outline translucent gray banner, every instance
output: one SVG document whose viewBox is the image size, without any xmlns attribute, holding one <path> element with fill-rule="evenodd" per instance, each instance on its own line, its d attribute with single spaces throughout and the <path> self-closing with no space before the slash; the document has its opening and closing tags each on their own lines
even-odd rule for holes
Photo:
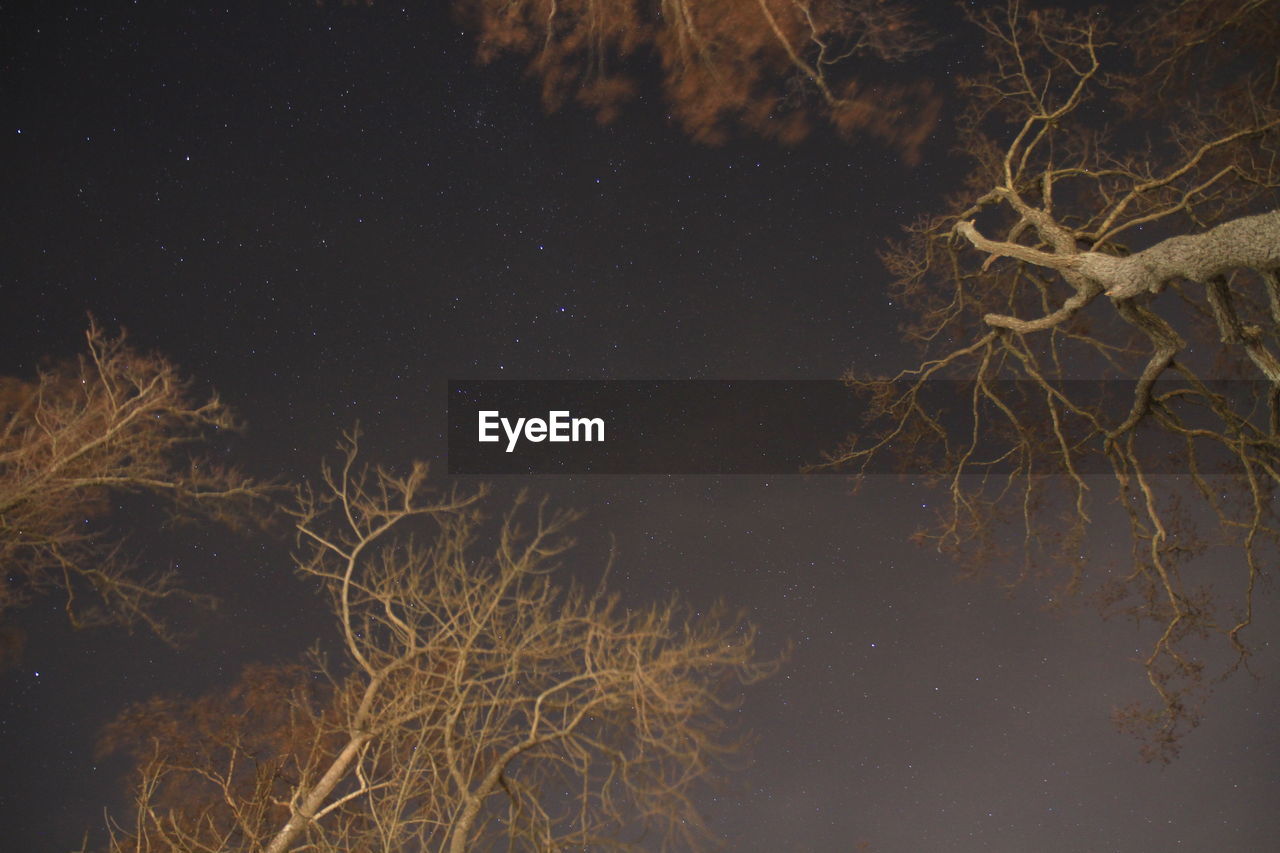
<svg viewBox="0 0 1280 853">
<path fill-rule="evenodd" d="M 448 408 L 448 470 L 454 475 L 566 474 L 577 475 L 798 475 L 859 433 L 868 438 L 888 421 L 868 422 L 869 402 L 838 381 L 706 380 L 599 381 L 581 380 L 515 381 L 450 381 Z M 919 407 L 948 438 L 951 452 L 968 447 L 974 434 L 974 390 L 971 382 L 929 381 L 918 397 Z M 1069 381 L 1056 386 L 1107 424 L 1122 423 L 1132 406 L 1135 383 L 1114 381 Z M 1000 473 L 1022 463 L 1015 457 L 1002 458 L 1012 429 L 1007 416 L 990 398 L 979 398 L 982 420 L 971 460 L 989 473 Z M 1028 382 L 992 382 L 991 389 L 1028 429 L 1043 439 L 1050 423 L 1043 390 Z M 1184 473 L 1189 470 L 1185 442 L 1166 429 L 1144 426 L 1139 432 L 1149 473 Z M 1265 382 L 1208 382 L 1204 388 L 1266 430 L 1268 388 Z M 929 472 L 945 461 L 948 447 L 928 440 L 909 455 L 886 451 L 875 456 L 864 470 L 868 473 Z M 1167 398 L 1167 413 L 1196 426 L 1223 426 L 1202 396 L 1177 394 Z M 1096 435 L 1079 446 L 1073 464 L 1079 474 L 1112 473 Z M 1201 474 L 1231 472 L 1232 456 L 1204 442 L 1196 461 Z M 1070 441 L 1085 438 L 1095 429 L 1084 420 L 1065 413 L 1059 426 Z M 1052 453 L 1034 467 L 1037 473 L 1054 473 Z M 902 394 L 908 385 L 890 386 L 891 397 Z M 822 471 L 848 475 L 849 468 Z"/>
</svg>

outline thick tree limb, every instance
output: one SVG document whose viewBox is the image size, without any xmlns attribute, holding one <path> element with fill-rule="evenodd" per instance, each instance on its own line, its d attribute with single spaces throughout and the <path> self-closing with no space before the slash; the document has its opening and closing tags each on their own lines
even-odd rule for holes
<svg viewBox="0 0 1280 853">
<path fill-rule="evenodd" d="M 1148 293 L 1158 293 L 1170 280 L 1185 279 L 1210 287 L 1225 274 L 1236 269 L 1250 269 L 1274 277 L 1271 271 L 1280 267 L 1280 210 L 1231 220 L 1199 234 L 1173 236 L 1125 258 L 1091 251 L 1069 254 L 1047 252 L 1016 243 L 991 240 L 983 236 L 970 219 L 956 224 L 955 231 L 992 258 L 1007 257 L 1061 273 L 1076 285 L 1076 292 L 1056 310 L 1032 321 L 995 313 L 983 316 L 988 326 L 1008 329 L 1023 334 L 1046 330 L 1065 322 L 1103 293 L 1115 300 L 1128 299 Z M 1253 358 L 1261 364 L 1269 364 L 1265 354 L 1260 353 Z M 1221 304 L 1213 297 L 1211 304 Z"/>
</svg>

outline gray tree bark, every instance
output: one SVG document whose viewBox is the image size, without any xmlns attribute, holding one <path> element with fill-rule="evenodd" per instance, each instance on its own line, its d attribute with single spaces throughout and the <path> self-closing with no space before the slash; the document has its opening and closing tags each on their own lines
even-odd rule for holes
<svg viewBox="0 0 1280 853">
<path fill-rule="evenodd" d="M 971 221 L 958 222 L 955 229 L 976 248 L 995 257 L 1008 257 L 1060 272 L 1076 291 L 1058 310 L 1034 320 L 990 313 L 984 319 L 988 325 L 1026 334 L 1046 329 L 1061 323 L 1104 293 L 1115 301 L 1161 291 L 1170 280 L 1185 279 L 1211 287 L 1233 269 L 1253 269 L 1272 282 L 1280 269 L 1280 210 L 1230 220 L 1199 234 L 1173 236 L 1125 258 L 1094 252 L 1070 254 L 1053 253 L 1010 242 L 990 240 L 983 236 Z"/>
</svg>

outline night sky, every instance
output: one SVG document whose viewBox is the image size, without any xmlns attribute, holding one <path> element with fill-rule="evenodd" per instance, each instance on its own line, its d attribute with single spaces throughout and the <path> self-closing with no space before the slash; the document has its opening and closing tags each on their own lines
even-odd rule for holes
<svg viewBox="0 0 1280 853">
<path fill-rule="evenodd" d="M 687 142 L 652 89 L 608 128 L 578 110 L 545 115 L 534 82 L 515 61 L 477 67 L 474 41 L 442 11 L 380 2 L 367 9 L 266 2 L 246 10 L 206 9 L 197 4 L 0 5 L 0 182 L 0 373 L 31 377 L 42 358 L 79 353 L 88 314 L 170 359 L 234 407 L 249 429 L 219 450 L 263 478 L 313 474 L 346 427 L 361 422 L 367 458 L 396 464 L 443 456 L 448 379 L 832 379 L 848 368 L 893 371 L 909 363 L 876 249 L 957 183 L 961 171 L 943 125 L 915 168 L 881 145 L 817 135 L 792 149 L 745 137 L 714 149 Z M 1149 697 L 1139 662 L 1150 633 L 1081 608 L 1045 613 L 1045 589 L 1031 584 L 1010 597 L 988 584 L 956 584 L 952 564 L 906 541 L 930 516 L 931 492 L 907 480 L 880 477 L 854 496 L 840 477 L 578 477 L 544 477 L 527 484 L 587 513 L 568 573 L 591 579 L 617 539 L 616 585 L 638 602 L 680 591 L 699 604 L 721 597 L 748 608 L 768 647 L 797 646 L 782 675 L 747 692 L 739 716 L 758 741 L 727 789 L 703 804 L 729 851 L 849 851 L 865 839 L 874 851 L 1265 851 L 1280 837 L 1280 750 L 1274 592 L 1264 592 L 1253 636 L 1261 682 L 1238 676 L 1215 687 L 1206 719 L 1171 766 L 1146 765 L 1108 719 L 1111 707 Z M 134 531 L 132 545 L 224 601 L 216 613 L 190 615 L 192 637 L 180 650 L 117 629 L 72 633 L 56 598 L 21 613 L 29 644 L 20 667 L 0 675 L 0 849 L 63 852 L 102 827 L 102 807 L 123 811 L 125 763 L 93 755 L 97 731 L 128 703 L 159 693 L 196 693 L 230 683 L 247 661 L 290 662 L 331 627 L 322 599 L 292 575 L 288 542 L 201 527 Z M 902 71 L 941 78 L 975 46 L 952 42 L 937 58 Z M 504 478 L 500 493 L 527 483 Z"/>
</svg>

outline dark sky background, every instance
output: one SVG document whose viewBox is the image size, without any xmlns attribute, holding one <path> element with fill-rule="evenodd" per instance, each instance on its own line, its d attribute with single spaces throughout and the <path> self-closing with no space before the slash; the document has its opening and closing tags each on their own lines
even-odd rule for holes
<svg viewBox="0 0 1280 853">
<path fill-rule="evenodd" d="M 367 457 L 394 463 L 441 456 L 447 379 L 835 378 L 848 366 L 895 371 L 907 362 L 875 249 L 956 182 L 961 167 L 942 132 L 914 169 L 880 146 L 816 137 L 790 150 L 749 138 L 711 149 L 684 140 L 652 92 L 607 129 L 577 111 L 545 116 L 534 84 L 512 62 L 477 68 L 473 43 L 436 4 L 336 8 L 269 2 L 231 11 L 192 4 L 0 4 L 0 373 L 30 376 L 41 358 L 79 352 L 87 313 L 169 358 L 233 405 L 250 429 L 230 450 L 258 475 L 294 478 L 313 471 L 347 426 L 363 423 Z M 1255 667 L 1265 679 L 1235 678 L 1216 687 L 1207 718 L 1172 766 L 1146 766 L 1108 720 L 1111 707 L 1148 696 L 1138 663 L 1150 634 L 1081 609 L 1046 614 L 1044 589 L 1031 585 L 1010 598 L 988 585 L 956 585 L 948 562 L 905 541 L 929 514 L 930 492 L 887 477 L 852 497 L 839 477 L 542 477 L 532 486 L 588 513 L 570 571 L 591 578 L 616 536 L 618 585 L 637 601 L 678 591 L 701 603 L 721 596 L 748 607 L 769 645 L 798 644 L 783 675 L 749 692 L 738 716 L 759 737 L 750 762 L 704 809 L 730 851 L 850 851 L 863 839 L 877 851 L 1265 851 L 1280 837 L 1280 749 L 1273 593 L 1261 600 Z M 322 601 L 292 576 L 286 544 L 198 528 L 138 532 L 132 541 L 158 563 L 177 562 L 191 585 L 222 596 L 220 611 L 190 616 L 194 638 L 178 651 L 124 631 L 70 632 L 58 600 L 43 601 L 20 617 L 30 643 L 21 667 L 0 676 L 0 849 L 63 852 L 102 826 L 102 807 L 122 809 L 122 762 L 94 757 L 96 731 L 126 704 L 160 692 L 197 692 L 229 683 L 247 661 L 291 661 L 329 626 Z M 955 42 L 938 59 L 903 72 L 939 75 L 974 46 Z"/>
</svg>

